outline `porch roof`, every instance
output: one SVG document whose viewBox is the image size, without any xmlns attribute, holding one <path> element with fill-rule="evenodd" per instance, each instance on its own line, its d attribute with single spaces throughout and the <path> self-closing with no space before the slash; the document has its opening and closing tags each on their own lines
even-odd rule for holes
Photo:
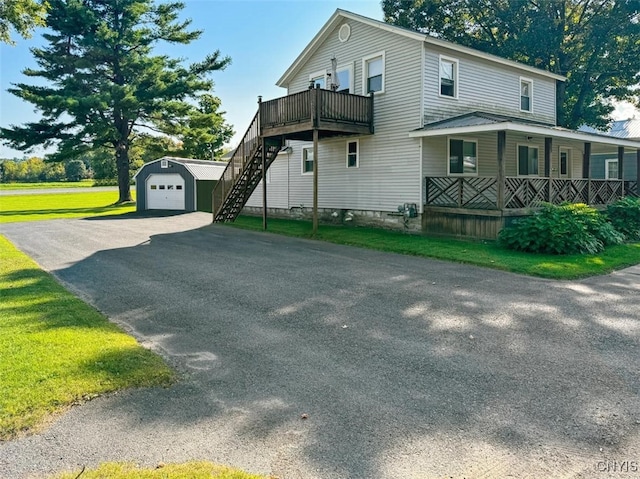
<svg viewBox="0 0 640 479">
<path fill-rule="evenodd" d="M 419 129 L 409 132 L 409 136 L 414 138 L 469 134 L 486 132 L 509 131 L 533 135 L 595 143 L 606 145 L 627 147 L 640 149 L 640 141 L 617 138 L 603 134 L 577 131 L 519 118 L 510 117 L 480 112 L 475 112 L 428 124 Z"/>
</svg>

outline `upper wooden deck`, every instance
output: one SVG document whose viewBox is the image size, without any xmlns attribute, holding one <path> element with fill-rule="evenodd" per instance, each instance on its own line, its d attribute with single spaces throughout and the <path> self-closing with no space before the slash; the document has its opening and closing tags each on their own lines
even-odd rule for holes
<svg viewBox="0 0 640 479">
<path fill-rule="evenodd" d="M 318 130 L 319 139 L 337 136 L 373 134 L 373 96 L 363 96 L 315 88 L 259 103 L 260 135 L 265 138 L 278 137 L 289 139 L 310 141 L 313 136 L 313 130 Z"/>
</svg>

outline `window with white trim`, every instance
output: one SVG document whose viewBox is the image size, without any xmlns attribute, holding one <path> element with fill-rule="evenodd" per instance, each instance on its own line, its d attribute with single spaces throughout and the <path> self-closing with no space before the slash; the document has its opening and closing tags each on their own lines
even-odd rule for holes
<svg viewBox="0 0 640 479">
<path fill-rule="evenodd" d="M 534 146 L 522 145 L 518 145 L 518 176 L 538 176 L 539 152 L 539 148 Z"/>
<path fill-rule="evenodd" d="M 440 96 L 454 98 L 458 98 L 458 60 L 451 58 L 440 56 L 439 63 L 439 74 Z"/>
<path fill-rule="evenodd" d="M 313 85 L 314 89 L 316 86 L 322 89 L 325 89 L 326 85 L 326 72 L 324 71 L 321 71 L 313 73 L 309 76 L 310 86 Z"/>
<path fill-rule="evenodd" d="M 349 65 L 347 66 L 339 66 L 336 71 L 337 75 L 337 80 L 339 85 L 336 91 L 346 93 L 354 93 L 353 82 L 354 77 L 353 74 L 353 65 Z"/>
<path fill-rule="evenodd" d="M 448 144 L 448 175 L 478 175 L 478 154 L 477 141 L 464 139 L 450 138 Z"/>
<path fill-rule="evenodd" d="M 363 58 L 363 71 L 364 73 L 363 78 L 364 82 L 363 89 L 365 95 L 371 92 L 378 93 L 383 93 L 385 88 L 384 76 L 385 62 L 384 53 L 382 53 Z"/>
<path fill-rule="evenodd" d="M 533 89 L 533 81 L 525 78 L 520 78 L 520 110 L 524 112 L 532 112 L 532 108 L 533 102 L 532 103 Z"/>
<path fill-rule="evenodd" d="M 302 174 L 313 174 L 313 163 L 314 151 L 313 147 L 302 148 Z"/>
<path fill-rule="evenodd" d="M 618 179 L 619 177 L 618 159 L 605 159 L 605 179 L 609 180 L 610 179 Z"/>
<path fill-rule="evenodd" d="M 353 141 L 347 141 L 347 149 L 346 153 L 347 157 L 346 160 L 346 164 L 347 168 L 359 168 L 359 143 L 358 139 Z"/>
</svg>

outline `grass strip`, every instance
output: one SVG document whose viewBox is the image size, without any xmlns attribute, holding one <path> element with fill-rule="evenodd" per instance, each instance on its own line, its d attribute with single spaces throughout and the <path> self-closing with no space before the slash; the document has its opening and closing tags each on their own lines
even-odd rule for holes
<svg viewBox="0 0 640 479">
<path fill-rule="evenodd" d="M 48 182 L 26 183 L 0 183 L 0 190 L 13 190 L 36 189 L 50 189 L 73 188 L 80 188 L 93 187 L 95 183 L 94 180 L 82 180 L 84 181 L 72 182 Z"/>
<path fill-rule="evenodd" d="M 140 346 L 135 339 L 123 332 L 97 311 L 65 290 L 51 275 L 43 271 L 29 258 L 18 250 L 5 238 L 0 236 L 0 335 L 0 440 L 10 439 L 20 432 L 38 426 L 50 415 L 72 404 L 105 393 L 126 388 L 162 385 L 168 385 L 174 380 L 174 373 L 158 355 Z"/>
<path fill-rule="evenodd" d="M 80 471 L 56 475 L 51 479 L 75 479 L 79 477 L 83 479 L 199 479 L 269 479 L 265 476 L 250 474 L 236 469 L 207 462 L 190 462 L 182 464 L 173 464 L 163 465 L 154 469 L 144 469 L 128 463 L 106 463 L 93 470 L 86 470 L 79 476 Z"/>
<path fill-rule="evenodd" d="M 103 191 L 93 192 L 89 191 L 85 193 L 14 195 L 0 197 L 0 223 L 48 220 L 53 219 L 116 215 L 135 211 L 135 204 L 117 205 L 113 204 L 118 200 L 118 192 L 112 191 Z"/>
<path fill-rule="evenodd" d="M 615 270 L 640 263 L 640 243 L 632 243 L 610 247 L 600 254 L 594 255 L 549 255 L 533 254 L 514 251 L 503 248 L 491 241 L 474 241 L 406 234 L 401 232 L 373 228 L 327 225 L 320 225 L 316 238 L 313 238 L 311 221 L 279 219 L 273 218 L 268 221 L 268 232 L 302 238 L 315 239 L 338 244 L 362 247 L 382 251 L 458 262 L 534 276 L 555 279 L 574 279 L 610 273 Z M 262 230 L 262 217 L 241 216 L 232 225 L 239 228 L 257 231 Z"/>
</svg>

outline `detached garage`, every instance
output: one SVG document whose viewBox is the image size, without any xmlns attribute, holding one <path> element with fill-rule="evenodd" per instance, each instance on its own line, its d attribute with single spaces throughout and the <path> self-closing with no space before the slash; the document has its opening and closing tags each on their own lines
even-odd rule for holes
<svg viewBox="0 0 640 479">
<path fill-rule="evenodd" d="M 146 164 L 138 170 L 134 176 L 136 186 L 137 210 L 174 210 L 190 212 L 195 211 L 212 212 L 212 191 L 228 164 L 224 162 L 209 161 L 169 157 L 163 157 Z"/>
</svg>

